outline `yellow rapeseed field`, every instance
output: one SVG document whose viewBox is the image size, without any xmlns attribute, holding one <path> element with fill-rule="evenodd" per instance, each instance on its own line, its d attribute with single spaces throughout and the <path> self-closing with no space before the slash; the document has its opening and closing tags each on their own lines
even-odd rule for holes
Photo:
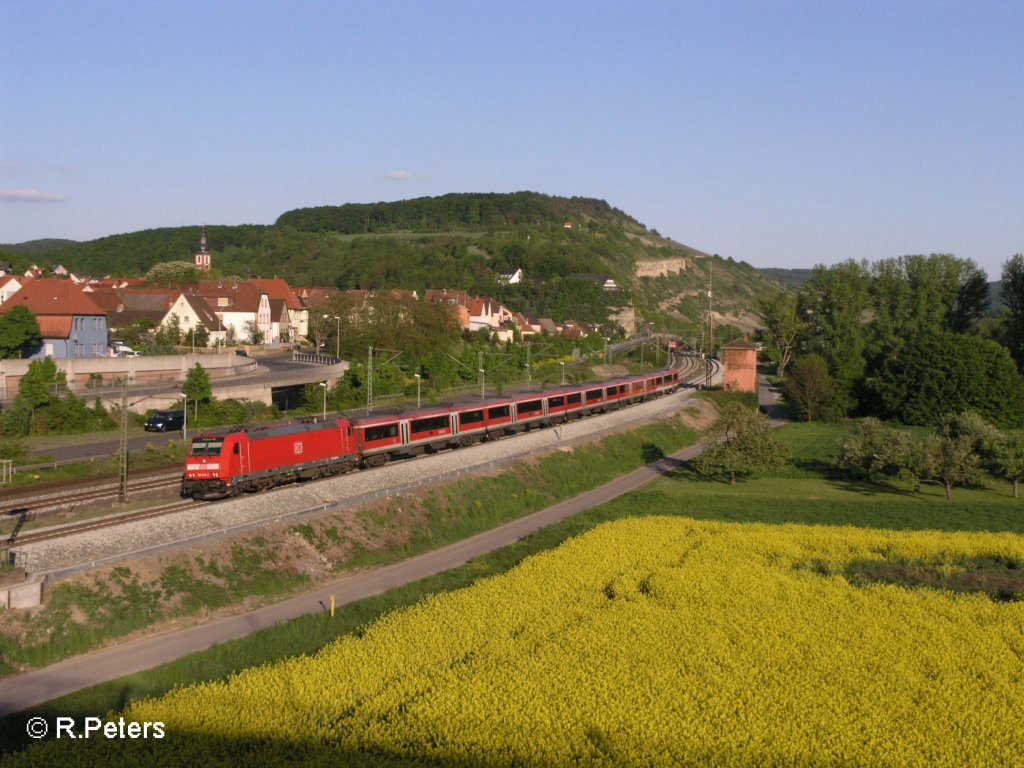
<svg viewBox="0 0 1024 768">
<path fill-rule="evenodd" d="M 160 741 L 60 740 L 14 757 L 11 766 L 306 764 L 310 765 L 587 766 L 957 766 L 1024 765 L 1024 602 L 996 602 L 986 596 L 874 583 L 853 584 L 842 575 L 849 564 L 874 561 L 944 563 L 947 569 L 978 555 L 1024 560 L 1024 538 L 1009 534 L 908 533 L 833 527 L 713 523 L 658 517 L 609 523 L 550 552 L 530 558 L 513 572 L 386 616 L 360 637 L 344 638 L 315 655 L 244 672 L 227 682 L 194 686 L 128 708 L 126 720 L 165 722 L 166 738 Z"/>
</svg>

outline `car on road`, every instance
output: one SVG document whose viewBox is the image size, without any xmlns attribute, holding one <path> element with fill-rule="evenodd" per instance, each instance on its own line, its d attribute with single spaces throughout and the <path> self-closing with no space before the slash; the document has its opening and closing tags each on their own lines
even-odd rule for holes
<svg viewBox="0 0 1024 768">
<path fill-rule="evenodd" d="M 157 410 L 147 420 L 144 426 L 146 431 L 153 431 L 164 432 L 172 430 L 179 430 L 183 428 L 185 419 L 185 414 L 184 410 Z"/>
</svg>

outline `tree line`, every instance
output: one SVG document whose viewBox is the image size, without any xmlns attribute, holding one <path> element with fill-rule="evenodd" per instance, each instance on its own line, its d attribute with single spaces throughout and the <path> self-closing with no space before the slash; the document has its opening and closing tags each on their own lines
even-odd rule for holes
<svg viewBox="0 0 1024 768">
<path fill-rule="evenodd" d="M 400 201 L 363 204 L 357 203 L 296 209 L 282 214 L 275 224 L 309 232 L 332 232 L 354 234 L 405 231 L 425 232 L 470 229 L 505 229 L 523 225 L 555 225 L 561 227 L 566 221 L 595 220 L 612 221 L 624 218 L 636 222 L 603 200 L 583 197 L 563 198 L 532 192 L 506 193 L 456 193 L 435 197 L 424 197 Z"/>
<path fill-rule="evenodd" d="M 1001 428 L 1024 426 L 1024 380 L 1019 373 L 1024 362 L 1024 318 L 1024 288 L 1024 260 L 1018 255 L 1004 265 L 1004 314 L 994 322 L 986 319 L 990 301 L 985 273 L 972 261 L 945 254 L 903 256 L 871 263 L 850 260 L 833 266 L 818 266 L 800 289 L 761 300 L 760 309 L 764 319 L 763 338 L 768 356 L 778 364 L 779 376 L 786 376 L 785 393 L 797 416 L 808 420 L 831 419 L 847 416 L 870 416 L 910 424 L 931 425 L 937 414 L 972 411 Z M 1014 276 L 1021 286 L 1015 294 Z"/>
<path fill-rule="evenodd" d="M 938 483 L 944 488 L 947 501 L 952 501 L 954 486 L 967 486 L 978 483 L 986 472 L 1013 483 L 1013 498 L 1019 498 L 1020 483 L 1024 477 L 1024 430 L 999 430 L 972 411 L 942 414 L 928 433 L 890 426 L 870 416 L 853 422 L 848 437 L 840 440 L 834 466 L 868 483 L 879 484 L 885 479 L 900 476 L 910 481 L 914 493 L 918 493 L 925 482 Z M 706 449 L 691 463 L 700 474 L 713 478 L 726 479 L 734 485 L 737 478 L 784 467 L 788 460 L 786 447 L 774 437 L 769 420 L 746 401 L 734 400 L 721 403 L 719 419 L 705 432 Z"/>
</svg>

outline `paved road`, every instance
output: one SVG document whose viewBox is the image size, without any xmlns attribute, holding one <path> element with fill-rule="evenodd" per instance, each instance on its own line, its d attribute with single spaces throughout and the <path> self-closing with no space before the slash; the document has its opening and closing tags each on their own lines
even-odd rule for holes
<svg viewBox="0 0 1024 768">
<path fill-rule="evenodd" d="M 759 403 L 762 410 L 774 421 L 783 421 L 788 419 L 788 414 L 784 406 L 780 404 L 781 396 L 781 392 L 780 388 L 770 383 L 767 376 L 761 375 L 758 376 L 759 394 Z"/>
<path fill-rule="evenodd" d="M 120 437 L 107 433 L 102 435 L 97 435 L 94 440 L 72 441 L 64 445 L 47 446 L 45 443 L 32 449 L 32 453 L 51 456 L 56 460 L 85 459 L 110 456 L 120 450 Z M 292 362 L 291 352 L 276 352 L 254 357 L 259 366 L 256 373 L 245 376 L 245 382 L 264 381 L 271 381 L 278 377 L 299 371 L 317 369 L 316 364 Z M 170 440 L 181 441 L 180 430 L 166 433 L 150 432 L 143 436 L 129 437 L 129 451 L 143 450 L 151 443 L 158 447 L 164 447 Z M 148 391 L 166 391 L 167 387 L 133 388 L 132 393 L 140 393 Z"/>
<path fill-rule="evenodd" d="M 78 690 L 156 666 L 306 614 L 323 611 L 334 593 L 338 606 L 366 598 L 461 565 L 475 558 L 510 544 L 538 530 L 635 489 L 699 453 L 701 446 L 692 446 L 654 464 L 641 468 L 589 492 L 492 530 L 389 566 L 343 578 L 312 591 L 252 612 L 177 631 L 167 632 L 72 659 L 20 676 L 0 681 L 0 715 L 17 712 Z"/>
</svg>

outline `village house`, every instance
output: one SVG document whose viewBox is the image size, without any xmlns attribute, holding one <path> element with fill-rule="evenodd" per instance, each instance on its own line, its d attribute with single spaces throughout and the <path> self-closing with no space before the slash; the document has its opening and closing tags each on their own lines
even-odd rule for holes
<svg viewBox="0 0 1024 768">
<path fill-rule="evenodd" d="M 270 299 L 266 292 L 250 281 L 212 280 L 200 282 L 193 292 L 206 299 L 211 308 L 220 319 L 225 332 L 239 342 L 248 343 L 256 343 L 251 332 L 255 330 L 265 344 L 275 344 L 281 341 L 279 337 L 274 338 L 271 318 Z"/>
<path fill-rule="evenodd" d="M 0 304 L 2 304 L 21 289 L 25 278 L 20 279 L 14 275 L 6 274 L 0 277 Z"/>
<path fill-rule="evenodd" d="M 488 297 L 471 297 L 469 301 L 469 328 L 471 332 L 485 328 L 495 330 L 513 320 L 513 314 L 497 301 Z"/>
<path fill-rule="evenodd" d="M 621 288 L 610 275 L 601 273 L 571 273 L 567 277 L 583 280 L 594 283 L 606 291 L 619 291 Z"/>
<path fill-rule="evenodd" d="M 258 278 L 247 281 L 266 293 L 271 302 L 278 301 L 284 301 L 288 315 L 285 325 L 288 331 L 284 332 L 277 331 L 282 341 L 293 342 L 298 338 L 308 336 L 309 310 L 283 278 Z"/>
<path fill-rule="evenodd" d="M 466 291 L 442 289 L 444 290 L 426 290 L 424 296 L 426 301 L 447 306 L 455 321 L 462 330 L 470 330 L 470 312 L 469 307 L 470 299 Z"/>
<path fill-rule="evenodd" d="M 0 313 L 4 313 L 18 306 L 24 306 L 35 315 L 43 338 L 40 347 L 29 356 L 38 359 L 49 356 L 56 358 L 99 357 L 107 355 L 108 329 L 106 313 L 78 286 L 68 279 L 41 278 L 27 281 L 20 290 L 0 305 Z"/>
<path fill-rule="evenodd" d="M 173 289 L 129 286 L 120 288 L 101 287 L 97 285 L 90 285 L 82 291 L 107 314 L 108 330 L 119 333 L 132 326 L 140 326 L 154 328 L 160 325 L 173 303 L 178 292 Z"/>
<path fill-rule="evenodd" d="M 176 318 L 180 330 L 183 334 L 183 340 L 185 344 L 194 331 L 201 327 L 206 329 L 209 339 L 207 345 L 212 347 L 224 344 L 226 333 L 221 320 L 204 297 L 197 294 L 179 292 L 172 304 L 160 321 L 158 325 L 164 327 L 173 324 Z"/>
<path fill-rule="evenodd" d="M 498 277 L 498 283 L 509 285 L 522 283 L 524 276 L 523 270 L 520 268 L 515 268 L 502 272 Z"/>
</svg>

